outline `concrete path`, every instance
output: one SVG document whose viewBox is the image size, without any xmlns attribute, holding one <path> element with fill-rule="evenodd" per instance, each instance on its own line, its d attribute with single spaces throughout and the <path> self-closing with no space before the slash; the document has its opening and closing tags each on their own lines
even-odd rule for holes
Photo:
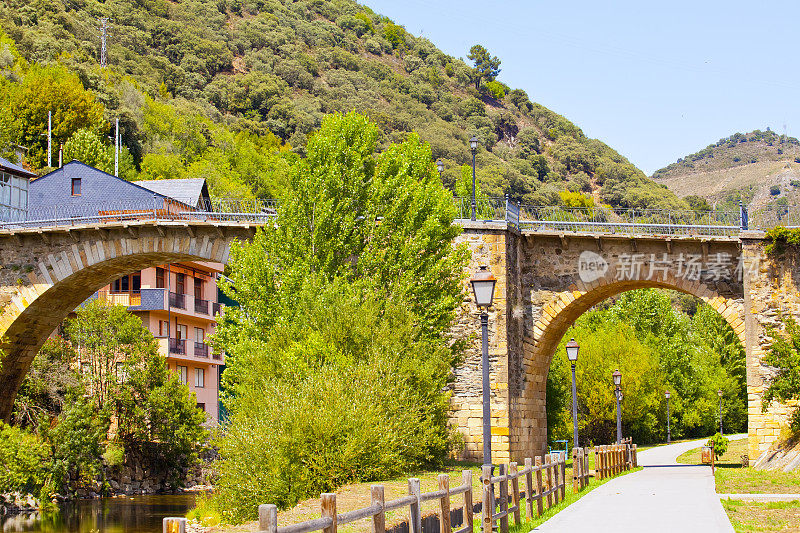
<svg viewBox="0 0 800 533">
<path fill-rule="evenodd" d="M 714 480 L 709 467 L 677 464 L 676 458 L 686 451 L 703 445 L 707 439 L 656 447 L 639 453 L 638 461 L 643 470 L 614 479 L 595 489 L 534 530 L 544 532 L 587 532 L 598 533 L 657 532 L 680 533 L 700 532 L 705 533 L 720 532 L 733 533 L 733 529 L 716 493 Z M 727 437 L 733 440 L 746 438 L 746 434 Z"/>
</svg>

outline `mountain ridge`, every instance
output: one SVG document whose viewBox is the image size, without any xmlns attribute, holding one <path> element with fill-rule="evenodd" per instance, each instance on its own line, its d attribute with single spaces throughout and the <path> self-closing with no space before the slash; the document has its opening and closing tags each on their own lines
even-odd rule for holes
<svg viewBox="0 0 800 533">
<path fill-rule="evenodd" d="M 525 90 L 511 88 L 496 79 L 476 80 L 475 71 L 461 60 L 445 54 L 427 39 L 414 36 L 389 19 L 351 0 L 185 0 L 179 3 L 165 0 L 54 0 L 4 0 L 0 5 L 0 27 L 11 37 L 20 56 L 30 64 L 60 64 L 75 74 L 104 107 L 105 124 L 95 126 L 101 139 L 108 134 L 113 117 L 122 116 L 122 141 L 131 157 L 128 173 L 133 180 L 171 177 L 207 177 L 214 192 L 232 190 L 258 196 L 275 194 L 281 180 L 255 176 L 238 168 L 241 146 L 232 151 L 218 148 L 237 135 L 252 135 L 252 145 L 277 149 L 274 141 L 258 140 L 274 134 L 286 148 L 302 155 L 307 136 L 317 128 L 324 114 L 354 110 L 366 114 L 381 127 L 383 144 L 399 140 L 414 129 L 432 146 L 434 158 L 445 161 L 444 183 L 458 193 L 469 181 L 464 165 L 470 164 L 469 136 L 479 137 L 478 180 L 484 195 L 509 196 L 527 203 L 551 204 L 596 202 L 625 207 L 686 207 L 684 202 L 649 179 L 627 159 L 600 140 L 587 138 L 580 128 L 562 116 L 530 100 Z M 99 68 L 97 16 L 112 18 L 108 44 L 109 68 Z M 44 140 L 30 135 L 16 143 L 30 145 L 34 167 L 40 168 Z M 190 130 L 192 121 L 200 121 L 199 131 L 174 134 L 175 123 Z M 5 85 L 17 83 L 6 76 Z"/>
</svg>

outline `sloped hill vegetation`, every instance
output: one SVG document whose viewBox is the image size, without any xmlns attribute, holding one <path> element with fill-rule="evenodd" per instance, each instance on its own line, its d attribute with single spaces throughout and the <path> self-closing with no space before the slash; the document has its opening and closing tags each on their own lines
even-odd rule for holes
<svg viewBox="0 0 800 533">
<path fill-rule="evenodd" d="M 698 206 L 705 202 L 723 208 L 734 208 L 739 201 L 751 206 L 784 213 L 789 203 L 797 199 L 800 188 L 800 141 L 793 137 L 776 134 L 767 127 L 766 131 L 756 130 L 745 134 L 739 133 L 721 139 L 698 152 L 679 159 L 674 163 L 653 173 L 652 179 L 667 186 L 676 194 L 687 199 L 691 205 Z"/>
<path fill-rule="evenodd" d="M 351 0 L 186 0 L 179 2 L 164 0 L 4 0 L 0 5 L 0 26 L 9 38 L 4 41 L 0 62 L 5 74 L 3 108 L 16 111 L 2 126 L 6 153 L 16 144 L 26 146 L 29 166 L 40 171 L 45 165 L 46 110 L 55 106 L 49 100 L 32 102 L 12 86 L 25 85 L 31 73 L 44 69 L 53 83 L 75 76 L 102 109 L 102 120 L 59 128 L 56 142 L 65 143 L 81 128 L 95 130 L 99 142 L 106 143 L 113 119 L 120 118 L 125 154 L 122 174 L 128 178 L 207 177 L 215 193 L 272 197 L 280 193 L 284 158 L 302 155 L 309 134 L 316 130 L 325 114 L 355 110 L 368 116 L 381 127 L 381 147 L 402 139 L 413 129 L 432 147 L 433 157 L 445 161 L 444 182 L 453 190 L 468 174 L 462 166 L 470 162 L 469 137 L 479 137 L 478 175 L 483 194 L 494 196 L 506 194 L 527 203 L 560 204 L 565 190 L 585 195 L 579 203 L 603 202 L 616 206 L 682 207 L 686 204 L 653 182 L 617 152 L 598 140 L 587 138 L 579 128 L 561 116 L 530 100 L 525 90 L 509 88 L 496 78 L 501 63 L 484 49 L 469 53 L 475 66 L 445 54 L 426 39 L 413 36 L 392 21 Z M 110 17 L 107 69 L 99 68 L 99 17 Z M 36 109 L 22 114 L 20 102 Z"/>
</svg>

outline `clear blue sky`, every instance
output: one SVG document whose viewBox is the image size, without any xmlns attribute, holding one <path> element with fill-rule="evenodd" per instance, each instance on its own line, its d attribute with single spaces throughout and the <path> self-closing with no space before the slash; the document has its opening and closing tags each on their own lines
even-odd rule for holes
<svg viewBox="0 0 800 533">
<path fill-rule="evenodd" d="M 465 58 L 471 45 L 479 43 L 502 60 L 499 79 L 512 87 L 525 89 L 532 99 L 569 118 L 590 137 L 600 138 L 629 159 L 648 174 L 727 135 L 769 127 L 796 137 L 800 123 L 800 39 L 797 32 L 800 15 L 800 2 L 785 0 L 773 2 L 698 0 L 648 1 L 542 1 L 362 0 L 363 4 L 401 24 L 414 35 L 422 35 L 450 55 Z"/>
</svg>

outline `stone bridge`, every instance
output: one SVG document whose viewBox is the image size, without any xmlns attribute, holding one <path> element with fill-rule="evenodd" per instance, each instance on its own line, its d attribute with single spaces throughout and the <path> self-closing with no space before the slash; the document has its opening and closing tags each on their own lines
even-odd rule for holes
<svg viewBox="0 0 800 533">
<path fill-rule="evenodd" d="M 754 458 L 778 438 L 781 426 L 786 424 L 788 407 L 774 403 L 765 414 L 761 410 L 761 395 L 770 370 L 760 363 L 768 344 L 765 328 L 779 325 L 778 314 L 800 315 L 798 258 L 788 253 L 777 262 L 764 255 L 764 233 L 743 231 L 737 236 L 661 236 L 518 231 L 503 223 L 464 222 L 465 231 L 460 238 L 472 251 L 471 273 L 481 264 L 489 265 L 498 281 L 490 317 L 491 402 L 493 455 L 499 460 L 513 460 L 547 451 L 546 382 L 551 361 L 557 348 L 566 331 L 580 315 L 605 299 L 629 290 L 652 287 L 677 290 L 698 297 L 718 311 L 731 326 L 746 349 L 749 441 L 750 455 Z M 451 419 L 463 434 L 466 442 L 465 457 L 477 459 L 482 455 L 481 428 L 481 376 L 477 310 L 469 297 L 463 307 L 457 331 L 477 334 L 464 364 L 456 370 Z"/>
<path fill-rule="evenodd" d="M 236 239 L 250 239 L 255 231 L 255 225 L 244 223 L 209 223 L 197 221 L 131 221 L 121 223 L 89 224 L 46 229 L 31 228 L 0 232 L 0 337 L 0 349 L 5 356 L 0 361 L 0 419 L 8 420 L 16 393 L 35 356 L 47 338 L 68 314 L 100 288 L 123 275 L 160 264 L 191 260 L 226 262 L 232 242 Z"/>
<path fill-rule="evenodd" d="M 521 231 L 503 222 L 461 222 L 466 230 L 459 239 L 472 249 L 472 268 L 488 263 L 498 280 L 494 309 L 490 312 L 493 445 L 498 460 L 517 458 L 546 450 L 545 386 L 550 363 L 560 339 L 577 317 L 604 299 L 628 290 L 647 287 L 673 288 L 705 300 L 727 320 L 746 347 L 750 445 L 753 458 L 776 440 L 787 413 L 787 406 L 772 405 L 767 413 L 761 413 L 762 380 L 770 372 L 760 364 L 766 345 L 765 327 L 776 325 L 779 312 L 800 316 L 797 261 L 800 257 L 787 256 L 777 263 L 763 255 L 763 234 L 755 232 L 726 237 L 656 236 Z M 227 261 L 232 241 L 250 239 L 259 223 L 188 220 L 134 220 L 48 228 L 25 228 L 0 231 L 0 347 L 5 355 L 0 368 L 0 419 L 9 419 L 17 390 L 42 344 L 68 313 L 103 286 L 125 274 L 159 264 L 189 260 Z M 477 338 L 464 364 L 455 370 L 452 418 L 466 437 L 466 457 L 481 456 L 480 356 Z M 477 330 L 477 312 L 468 298 L 455 333 L 467 333 Z M 727 273 L 713 269 L 721 265 L 728 268 Z"/>
</svg>

